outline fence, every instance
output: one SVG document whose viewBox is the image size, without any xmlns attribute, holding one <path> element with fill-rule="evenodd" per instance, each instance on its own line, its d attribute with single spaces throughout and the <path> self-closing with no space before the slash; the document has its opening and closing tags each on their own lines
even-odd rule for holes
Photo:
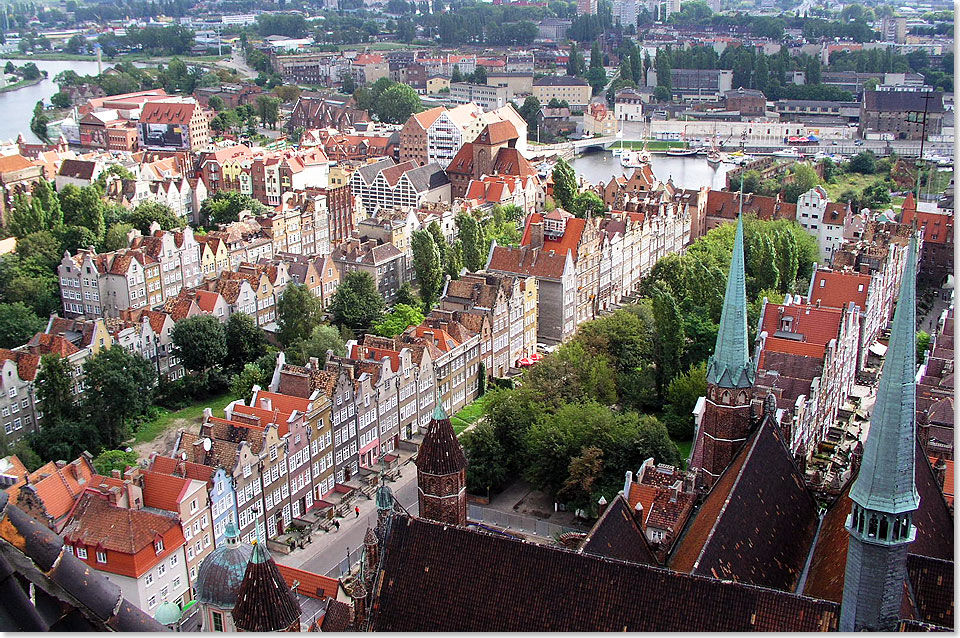
<svg viewBox="0 0 960 638">
<path fill-rule="evenodd" d="M 326 575 L 335 578 L 341 578 L 351 570 L 351 568 L 359 563 L 363 556 L 364 549 L 362 546 L 350 552 L 349 553 L 349 559 L 346 555 L 337 566 L 330 570 Z"/>
<path fill-rule="evenodd" d="M 468 520 L 473 521 L 508 530 L 514 530 L 546 538 L 554 538 L 558 535 L 567 532 L 583 532 L 587 530 L 563 526 L 541 520 L 487 508 L 472 504 L 468 504 Z"/>
</svg>

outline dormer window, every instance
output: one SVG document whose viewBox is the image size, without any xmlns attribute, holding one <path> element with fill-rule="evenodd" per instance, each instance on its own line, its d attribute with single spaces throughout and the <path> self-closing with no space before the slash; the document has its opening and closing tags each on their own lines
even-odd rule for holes
<svg viewBox="0 0 960 638">
<path fill-rule="evenodd" d="M 163 551 L 164 547 L 162 538 L 157 538 L 154 543 L 156 553 L 159 554 Z"/>
<path fill-rule="evenodd" d="M 785 332 L 792 332 L 793 316 L 783 316 L 780 320 L 780 331 Z"/>
</svg>

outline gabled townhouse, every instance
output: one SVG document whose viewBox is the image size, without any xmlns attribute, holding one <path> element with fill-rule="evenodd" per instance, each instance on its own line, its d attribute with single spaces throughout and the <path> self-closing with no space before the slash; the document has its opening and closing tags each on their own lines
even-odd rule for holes
<svg viewBox="0 0 960 638">
<path fill-rule="evenodd" d="M 276 321 L 276 305 L 290 280 L 285 262 L 280 261 L 273 265 L 268 265 L 248 263 L 241 263 L 237 272 L 222 273 L 219 281 L 247 281 L 254 295 L 256 307 L 256 313 L 254 317 L 259 326 L 266 326 Z"/>
<path fill-rule="evenodd" d="M 40 357 L 49 354 L 54 354 L 64 359 L 71 371 L 73 389 L 73 393 L 78 397 L 82 394 L 85 388 L 84 381 L 84 371 L 83 366 L 92 355 L 92 350 L 88 347 L 78 347 L 62 336 L 44 333 L 36 333 L 25 345 L 18 347 L 18 350 L 31 353 Z M 37 418 L 42 419 L 42 414 L 37 413 Z"/>
<path fill-rule="evenodd" d="M 536 321 L 538 342 L 557 344 L 567 340 L 574 334 L 577 324 L 578 285 L 577 270 L 571 248 L 559 253 L 558 247 L 546 249 L 529 245 L 519 247 L 497 246 L 495 240 L 491 245 L 485 270 L 491 273 L 513 274 L 523 277 L 535 277 L 538 294 Z"/>
<path fill-rule="evenodd" d="M 235 145 L 200 153 L 197 164 L 199 175 L 211 193 L 223 191 L 240 191 L 240 176 L 242 162 L 251 158 L 253 154 L 252 150 L 244 145 Z"/>
<path fill-rule="evenodd" d="M 193 599 L 193 587 L 200 564 L 214 549 L 214 534 L 209 502 L 210 498 L 206 481 L 146 470 L 134 469 L 126 473 L 142 490 L 144 510 L 172 514 L 180 522 L 185 542 L 186 565 L 189 588 L 184 598 L 184 604 Z"/>
<path fill-rule="evenodd" d="M 273 255 L 273 242 L 263 232 L 259 224 L 252 217 L 246 216 L 239 221 L 221 227 L 221 230 L 209 232 L 207 238 L 215 238 L 223 242 L 229 255 L 230 269 L 236 270 L 241 262 L 255 263 L 263 258 L 270 259 Z"/>
<path fill-rule="evenodd" d="M 778 398 L 778 405 L 785 411 L 781 423 L 790 451 L 800 457 L 808 459 L 818 452 L 820 443 L 827 440 L 827 431 L 836 421 L 840 409 L 852 392 L 857 371 L 860 323 L 858 307 L 853 303 L 841 309 L 829 308 L 808 303 L 801 298 L 788 295 L 783 304 L 765 303 L 762 309 L 757 341 L 758 376 L 754 397 L 761 399 L 770 391 Z M 802 395 L 796 394 L 802 389 L 807 391 Z"/>
<path fill-rule="evenodd" d="M 820 258 L 826 263 L 830 262 L 835 251 L 844 243 L 847 227 L 855 220 L 850 204 L 836 203 L 830 202 L 825 189 L 820 185 L 801 195 L 797 202 L 797 222 L 818 241 L 820 249 Z"/>
<path fill-rule="evenodd" d="M 916 407 L 917 429 L 918 438 L 926 453 L 939 465 L 939 459 L 950 461 L 954 460 L 955 398 L 951 380 L 955 367 L 953 338 L 954 328 L 954 308 L 950 307 L 942 313 L 928 350 L 925 354 L 918 374 Z M 944 473 L 945 480 L 952 468 L 948 467 Z M 944 492 L 954 496 L 947 485 Z"/>
<path fill-rule="evenodd" d="M 3 427 L 2 439 L 7 446 L 11 445 L 25 436 L 39 431 L 39 413 L 36 401 L 36 378 L 40 363 L 40 355 L 18 350 L 0 349 L 0 393 L 0 415 Z"/>
<path fill-rule="evenodd" d="M 204 279 L 215 278 L 217 273 L 229 270 L 231 269 L 231 263 L 230 254 L 225 242 L 216 236 L 210 235 L 199 235 L 196 236 L 201 252 L 200 258 L 201 262 L 201 268 Z"/>
<path fill-rule="evenodd" d="M 414 160 L 407 160 L 398 164 L 391 158 L 383 158 L 355 170 L 350 177 L 350 189 L 355 199 L 359 201 L 368 216 L 374 216 L 380 209 L 411 208 L 418 208 L 426 202 L 451 202 L 450 180 L 439 164 L 434 161 L 420 166 Z"/>
<path fill-rule="evenodd" d="M 413 256 L 412 249 L 412 234 L 423 227 L 413 209 L 382 209 L 373 217 L 369 217 L 360 221 L 357 225 L 356 230 L 361 242 L 374 240 L 379 244 L 391 244 L 404 254 L 404 261 L 400 271 L 412 275 Z"/>
<path fill-rule="evenodd" d="M 247 278 L 233 279 L 219 277 L 216 279 L 207 281 L 203 286 L 204 289 L 215 292 L 226 302 L 229 316 L 240 311 L 257 320 L 257 303 L 256 294 Z"/>
<path fill-rule="evenodd" d="M 481 334 L 468 329 L 460 322 L 456 311 L 433 310 L 420 325 L 409 328 L 402 336 L 403 342 L 421 345 L 432 361 L 437 396 L 447 413 L 453 414 L 478 397 L 483 365 L 480 346 Z M 430 405 L 422 394 L 424 402 L 420 427 L 423 432 L 429 423 L 426 411 Z"/>
<path fill-rule="evenodd" d="M 140 112 L 139 125 L 139 141 L 141 148 L 153 150 L 165 150 L 198 152 L 206 148 L 210 140 L 210 125 L 211 114 L 198 104 L 191 102 L 147 102 Z"/>
<path fill-rule="evenodd" d="M 181 607 L 189 601 L 189 586 L 184 549 L 185 541 L 180 525 L 176 518 L 118 504 L 118 486 L 87 487 L 75 504 L 61 533 L 65 542 L 64 547 L 91 568 L 103 572 L 121 591 L 124 597 L 148 613 L 153 613 L 162 602 L 174 602 Z"/>
<path fill-rule="evenodd" d="M 488 317 L 491 327 L 490 341 L 483 346 L 483 361 L 488 375 L 495 377 L 504 377 L 511 367 L 517 367 L 519 359 L 533 355 L 536 351 L 536 317 L 537 295 L 535 278 L 510 276 L 498 273 L 467 273 L 457 280 L 447 279 L 440 301 L 440 308 L 444 310 L 483 313 Z"/>
<path fill-rule="evenodd" d="M 857 370 L 863 369 L 866 365 L 870 347 L 875 343 L 885 329 L 889 318 L 890 308 L 884 308 L 881 296 L 882 278 L 849 270 L 835 271 L 815 264 L 807 296 L 810 303 L 828 308 L 856 308 L 859 319 L 857 363 Z"/>
<path fill-rule="evenodd" d="M 186 373 L 180 361 L 173 353 L 173 342 L 171 334 L 175 323 L 171 315 L 164 311 L 156 310 L 138 309 L 121 312 L 119 318 L 108 320 L 107 325 L 116 342 L 131 351 L 154 363 L 158 376 L 165 376 L 171 380 L 182 378 Z"/>
<path fill-rule="evenodd" d="M 735 221 L 740 211 L 740 197 L 739 192 L 716 190 L 710 190 L 707 195 L 707 199 L 705 211 L 705 230 L 708 231 L 722 224 Z M 797 205 L 781 201 L 779 194 L 773 197 L 751 194 L 743 195 L 742 212 L 746 215 L 754 215 L 760 219 L 767 220 L 780 219 L 797 220 Z"/>
<path fill-rule="evenodd" d="M 373 240 L 361 242 L 358 238 L 350 238 L 332 251 L 330 256 L 340 273 L 341 278 L 352 272 L 366 272 L 372 276 L 379 292 L 388 303 L 392 303 L 403 283 L 410 280 L 411 275 L 405 261 L 404 254 L 394 245 L 387 243 L 379 243 Z"/>
<path fill-rule="evenodd" d="M 474 201 L 476 206 L 515 206 L 519 208 L 526 214 L 530 214 L 543 207 L 545 199 L 545 192 L 538 178 L 532 175 L 523 176 L 517 175 L 498 175 L 485 175 L 478 179 L 470 179 L 464 196 L 465 199 Z"/>
<path fill-rule="evenodd" d="M 920 267 L 919 276 L 925 281 L 939 285 L 944 284 L 948 275 L 954 273 L 954 220 L 952 210 L 944 210 L 932 203 L 924 202 L 917 203 L 912 192 L 908 194 L 902 205 L 901 223 L 908 225 L 916 223 L 923 233 L 923 242 L 920 257 Z"/>
<path fill-rule="evenodd" d="M 103 162 L 95 160 L 73 159 L 66 159 L 61 164 L 55 180 L 55 185 L 58 192 L 68 185 L 79 187 L 91 186 L 97 178 L 104 168 Z"/>
<path fill-rule="evenodd" d="M 449 109 L 437 107 L 411 115 L 400 131 L 400 162 L 412 161 L 421 166 L 436 162 L 444 170 L 462 145 L 472 141 L 478 132 L 476 124 L 482 111 L 476 104 L 468 103 Z"/>
<path fill-rule="evenodd" d="M 201 282 L 203 277 L 199 242 L 196 241 L 192 228 L 188 226 L 181 230 L 162 231 L 155 222 L 150 228 L 151 234 L 145 237 L 138 233 L 133 236 L 130 245 L 131 249 L 140 250 L 160 263 L 163 299 L 175 297 L 183 287 L 193 288 Z"/>
<path fill-rule="evenodd" d="M 276 256 L 274 262 L 281 261 L 285 263 L 290 280 L 300 285 L 304 285 L 315 296 L 321 300 L 321 306 L 325 309 L 331 301 L 339 285 L 340 280 L 339 269 L 333 260 L 331 254 L 315 254 L 311 256 L 285 253 Z"/>
</svg>

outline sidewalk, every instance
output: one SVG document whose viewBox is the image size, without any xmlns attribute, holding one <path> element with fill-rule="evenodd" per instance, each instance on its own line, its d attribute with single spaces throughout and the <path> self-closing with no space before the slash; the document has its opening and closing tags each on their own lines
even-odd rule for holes
<svg viewBox="0 0 960 638">
<path fill-rule="evenodd" d="M 347 556 L 362 547 L 367 527 L 375 527 L 377 523 L 377 515 L 375 499 L 362 496 L 355 497 L 350 508 L 359 507 L 360 513 L 358 517 L 351 511 L 346 517 L 337 519 L 340 523 L 340 529 L 327 532 L 318 530 L 313 533 L 311 543 L 286 555 L 277 554 L 273 557 L 278 563 L 324 575 L 337 567 Z M 409 459 L 400 467 L 401 475 L 397 481 L 387 483 L 400 505 L 413 514 L 417 513 L 417 494 L 416 467 Z"/>
</svg>

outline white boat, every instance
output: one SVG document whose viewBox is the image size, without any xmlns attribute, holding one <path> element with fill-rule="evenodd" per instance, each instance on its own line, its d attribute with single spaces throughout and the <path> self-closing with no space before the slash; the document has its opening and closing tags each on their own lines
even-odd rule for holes
<svg viewBox="0 0 960 638">
<path fill-rule="evenodd" d="M 795 159 L 799 159 L 803 157 L 803 155 L 797 148 L 793 147 L 789 147 L 777 151 L 771 154 L 775 157 Z"/>
<path fill-rule="evenodd" d="M 672 148 L 667 150 L 666 155 L 674 157 L 685 157 L 694 156 L 698 153 L 697 149 L 689 148 L 691 149 L 681 148 Z"/>
<path fill-rule="evenodd" d="M 711 149 L 707 154 L 707 161 L 709 165 L 716 167 L 720 165 L 724 161 L 725 157 L 723 153 L 716 149 Z"/>
</svg>

